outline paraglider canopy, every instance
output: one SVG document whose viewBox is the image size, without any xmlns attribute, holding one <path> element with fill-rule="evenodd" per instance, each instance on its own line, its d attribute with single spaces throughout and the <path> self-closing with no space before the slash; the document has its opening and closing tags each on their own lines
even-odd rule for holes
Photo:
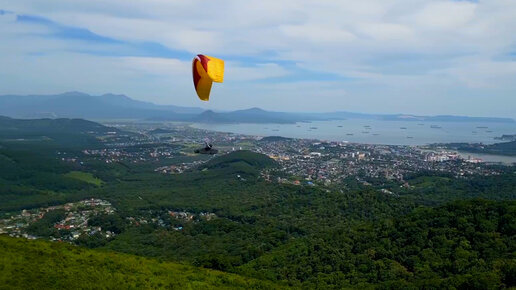
<svg viewBox="0 0 516 290">
<path fill-rule="evenodd" d="M 222 83 L 224 76 L 224 61 L 220 59 L 200 54 L 193 59 L 192 67 L 193 73 L 193 80 L 196 91 L 199 98 L 204 101 L 208 101 L 209 99 L 212 83 L 215 82 Z"/>
</svg>

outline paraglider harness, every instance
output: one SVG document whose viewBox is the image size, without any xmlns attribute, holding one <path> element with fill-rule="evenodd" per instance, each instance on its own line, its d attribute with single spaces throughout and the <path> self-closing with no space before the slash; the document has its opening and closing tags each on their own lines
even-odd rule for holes
<svg viewBox="0 0 516 290">
<path fill-rule="evenodd" d="M 207 141 L 204 141 L 205 145 L 204 150 L 207 151 L 211 151 L 213 149 L 213 145 Z"/>
<path fill-rule="evenodd" d="M 219 151 L 216 149 L 214 149 L 212 144 L 207 140 L 204 141 L 205 146 L 202 148 L 197 149 L 193 152 L 195 153 L 204 154 L 215 154 Z"/>
</svg>

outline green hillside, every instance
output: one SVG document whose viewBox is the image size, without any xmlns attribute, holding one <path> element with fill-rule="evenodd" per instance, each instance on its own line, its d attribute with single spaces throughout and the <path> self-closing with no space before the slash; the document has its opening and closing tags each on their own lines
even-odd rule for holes
<svg viewBox="0 0 516 290">
<path fill-rule="evenodd" d="M 103 184 L 104 178 L 119 169 L 118 163 L 104 170 L 105 165 L 95 165 L 95 173 L 87 172 L 93 167 L 85 168 L 76 158 L 81 155 L 80 151 L 84 149 L 98 148 L 102 143 L 100 138 L 122 138 L 130 133 L 122 133 L 118 129 L 109 127 L 90 121 L 79 119 L 35 119 L 25 120 L 0 117 L 0 212 L 43 206 L 53 205 L 84 197 L 84 190 L 90 190 Z"/>
<path fill-rule="evenodd" d="M 361 289 L 371 287 L 386 289 L 502 289 L 516 286 L 516 201 L 495 202 L 483 200 L 469 200 L 456 202 L 435 208 L 418 208 L 408 215 L 392 219 L 386 219 L 371 223 L 364 223 L 351 227 L 336 226 L 316 236 L 295 240 L 264 255 L 240 268 L 238 272 L 263 279 L 300 281 L 310 288 L 323 287 L 355 287 Z"/>
<path fill-rule="evenodd" d="M 466 152 L 486 154 L 502 155 L 511 156 L 516 156 L 516 141 L 508 141 L 510 142 L 505 142 L 490 144 L 488 145 L 480 143 L 458 143 L 438 144 L 452 149 Z"/>
<path fill-rule="evenodd" d="M 177 289 L 286 289 L 286 285 L 278 285 L 268 282 L 243 277 L 236 275 L 174 263 L 165 262 L 124 254 L 100 251 L 89 250 L 61 243 L 54 243 L 42 241 L 30 241 L 23 239 L 16 239 L 0 235 L 0 288 L 17 289 L 86 289 L 90 288 L 117 289 L 154 289 L 158 288 Z"/>
<path fill-rule="evenodd" d="M 3 117 L 0 120 L 0 131 L 7 135 L 9 133 L 13 134 L 20 133 L 40 133 L 44 132 L 67 133 L 87 132 L 104 133 L 112 131 L 119 131 L 116 129 L 107 127 L 98 123 L 81 119 L 68 119 L 64 118 L 58 119 L 14 119 Z"/>
<path fill-rule="evenodd" d="M 228 167 L 236 163 L 244 163 L 257 169 L 261 169 L 266 167 L 275 166 L 275 162 L 270 158 L 262 154 L 256 153 L 249 151 L 243 150 L 235 151 L 228 154 L 217 157 L 213 159 L 206 163 L 204 167 L 209 168 L 221 168 Z"/>
<path fill-rule="evenodd" d="M 269 167 L 273 167 L 277 165 L 275 161 L 265 155 L 244 150 L 240 150 L 225 155 L 219 156 L 211 160 L 204 165 L 201 169 L 213 169 L 222 170 L 226 172 L 248 174 L 257 174 L 261 169 Z"/>
<path fill-rule="evenodd" d="M 98 186 L 102 185 L 103 181 L 101 179 L 97 178 L 90 173 L 78 171 L 72 171 L 64 175 L 67 177 L 81 181 Z"/>
<path fill-rule="evenodd" d="M 512 156 L 516 156 L 516 141 L 509 142 L 497 143 L 489 145 L 477 146 L 466 144 L 459 147 L 459 150 L 462 150 L 470 152 L 490 154 L 505 155 Z"/>
<path fill-rule="evenodd" d="M 54 157 L 52 152 L 43 146 L 19 146 L 11 145 L 8 147 L 0 145 L 0 212 L 56 204 L 65 202 L 73 195 L 80 195 L 81 190 L 90 189 L 96 186 L 90 182 L 97 179 L 92 179 L 86 180 L 84 174 L 82 179 L 76 174 L 67 174 L 79 169 L 77 164 L 65 163 Z"/>
<path fill-rule="evenodd" d="M 114 128 L 107 127 L 98 123 L 81 119 L 14 119 L 3 117 L 0 120 L 0 142 L 36 142 L 53 146 L 79 147 L 82 146 L 94 146 L 98 144 L 97 136 L 106 134 L 109 132 L 115 132 L 119 133 L 120 131 Z"/>
</svg>

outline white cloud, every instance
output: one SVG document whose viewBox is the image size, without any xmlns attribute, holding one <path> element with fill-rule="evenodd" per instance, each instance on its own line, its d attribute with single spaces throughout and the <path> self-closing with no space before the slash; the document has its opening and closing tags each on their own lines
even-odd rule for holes
<svg viewBox="0 0 516 290">
<path fill-rule="evenodd" d="M 413 16 L 413 20 L 416 24 L 421 26 L 422 28 L 443 30 L 445 31 L 450 30 L 461 29 L 471 21 L 472 21 L 475 15 L 475 11 L 477 7 L 476 3 L 465 1 L 460 2 L 458 1 L 434 1 L 425 6 L 424 8 Z"/>
<path fill-rule="evenodd" d="M 285 34 L 285 36 L 295 39 L 303 40 L 303 42 L 313 43 L 317 43 L 321 45 L 324 45 L 328 43 L 332 43 L 336 44 L 349 42 L 355 39 L 355 36 L 351 33 L 342 28 L 316 25 L 289 25 L 280 27 L 280 31 Z"/>
<path fill-rule="evenodd" d="M 410 27 L 403 25 L 399 24 L 387 23 L 366 23 L 359 29 L 368 36 L 376 40 L 383 41 L 393 40 L 394 41 L 410 41 L 410 39 L 414 37 L 414 31 Z"/>
<path fill-rule="evenodd" d="M 516 74 L 516 61 L 495 61 L 478 57 L 465 57 L 457 60 L 455 65 L 449 68 L 435 72 L 450 76 L 471 88 L 495 88 L 499 87 L 510 88 L 516 88 L 515 78 Z"/>
<path fill-rule="evenodd" d="M 173 77 L 184 76 L 191 72 L 192 68 L 191 62 L 187 62 L 176 59 L 163 58 L 145 57 L 122 57 L 118 59 L 122 62 L 122 65 L 128 69 L 134 70 L 156 75 L 161 76 Z"/>
<path fill-rule="evenodd" d="M 225 67 L 225 78 L 227 82 L 260 80 L 264 79 L 280 77 L 288 75 L 288 71 L 280 66 L 274 63 L 270 63 L 258 64 L 252 67 L 246 66 L 242 66 L 242 64 L 233 62 L 226 62 Z"/>
</svg>

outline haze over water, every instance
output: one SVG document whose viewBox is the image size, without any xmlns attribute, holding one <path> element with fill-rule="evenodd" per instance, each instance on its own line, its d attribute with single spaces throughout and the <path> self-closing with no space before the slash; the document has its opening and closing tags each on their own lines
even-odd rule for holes
<svg viewBox="0 0 516 290">
<path fill-rule="evenodd" d="M 261 136 L 279 136 L 295 138 L 303 138 L 336 141 L 345 141 L 358 143 L 396 145 L 422 145 L 434 143 L 448 143 L 459 142 L 491 144 L 502 141 L 493 139 L 504 134 L 516 134 L 516 123 L 437 122 L 392 121 L 357 119 L 347 119 L 349 120 L 326 121 L 316 121 L 309 123 L 281 124 L 194 124 L 194 128 Z"/>
</svg>

